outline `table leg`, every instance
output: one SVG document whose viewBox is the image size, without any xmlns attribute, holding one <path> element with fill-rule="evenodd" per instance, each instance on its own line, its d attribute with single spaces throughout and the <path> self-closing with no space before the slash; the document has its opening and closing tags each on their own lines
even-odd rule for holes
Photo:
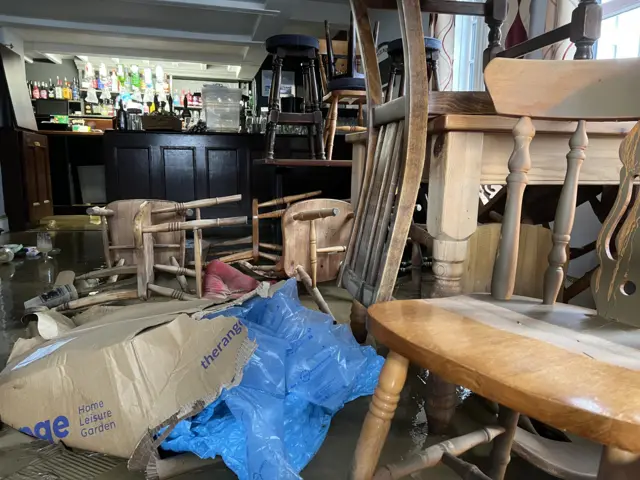
<svg viewBox="0 0 640 480">
<path fill-rule="evenodd" d="M 483 141 L 483 132 L 446 132 L 433 139 L 428 174 L 428 186 L 427 231 L 433 238 L 433 270 L 435 281 L 431 297 L 441 297 L 461 294 L 461 281 L 468 240 L 477 227 L 478 204 Z M 440 433 L 446 430 L 455 411 L 456 401 L 456 386 L 431 373 L 427 382 L 426 410 L 428 423 L 431 432 Z"/>
</svg>

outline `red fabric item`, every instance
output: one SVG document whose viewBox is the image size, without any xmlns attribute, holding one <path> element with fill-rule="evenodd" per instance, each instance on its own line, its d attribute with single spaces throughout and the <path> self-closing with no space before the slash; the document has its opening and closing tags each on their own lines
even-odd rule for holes
<svg viewBox="0 0 640 480">
<path fill-rule="evenodd" d="M 211 299 L 235 299 L 257 288 L 259 284 L 257 280 L 243 273 L 231 266 L 218 260 L 214 260 L 207 265 L 204 280 L 204 297 Z"/>
</svg>

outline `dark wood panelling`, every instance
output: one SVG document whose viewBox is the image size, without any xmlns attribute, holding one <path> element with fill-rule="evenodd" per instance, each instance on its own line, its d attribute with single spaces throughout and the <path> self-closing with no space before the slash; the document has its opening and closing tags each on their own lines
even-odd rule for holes
<svg viewBox="0 0 640 480">
<path fill-rule="evenodd" d="M 240 167 L 238 163 L 238 154 L 237 150 L 229 150 L 207 149 L 208 194 L 211 197 L 220 197 L 240 193 L 242 189 L 239 176 L 240 172 Z"/>
<path fill-rule="evenodd" d="M 164 182 L 165 190 L 164 199 L 182 202 L 190 201 L 196 198 L 196 167 L 195 148 L 162 148 L 162 160 L 164 168 Z"/>
<path fill-rule="evenodd" d="M 151 198 L 151 176 L 150 153 L 148 148 L 125 148 L 116 148 L 117 190 L 120 198 Z"/>
</svg>

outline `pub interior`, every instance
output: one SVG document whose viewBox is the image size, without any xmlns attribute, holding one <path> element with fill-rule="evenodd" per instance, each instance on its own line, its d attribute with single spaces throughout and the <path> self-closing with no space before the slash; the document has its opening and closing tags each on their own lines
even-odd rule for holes
<svg viewBox="0 0 640 480">
<path fill-rule="evenodd" d="M 640 267 L 633 254 L 639 214 L 640 138 L 640 0 L 485 0 L 127 0 L 33 1 L 0 6 L 0 309 L 2 316 L 0 391 L 0 478 L 97 479 L 313 479 L 632 480 L 640 479 L 640 325 L 636 312 Z"/>
</svg>

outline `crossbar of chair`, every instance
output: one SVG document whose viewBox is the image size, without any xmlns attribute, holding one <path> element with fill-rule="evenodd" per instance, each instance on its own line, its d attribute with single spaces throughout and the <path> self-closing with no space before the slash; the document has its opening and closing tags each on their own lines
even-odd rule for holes
<svg viewBox="0 0 640 480">
<path fill-rule="evenodd" d="M 156 209 L 151 212 L 153 214 L 180 212 L 190 209 L 204 208 L 224 204 L 237 202 L 242 200 L 242 195 L 238 194 L 229 196 L 196 200 L 188 202 L 177 203 L 169 206 Z"/>
<path fill-rule="evenodd" d="M 247 223 L 247 216 L 241 217 L 233 217 L 217 219 L 210 219 L 196 220 L 181 222 L 171 222 L 162 224 L 145 226 L 141 229 L 143 233 L 149 233 L 166 232 L 186 230 L 200 229 L 225 226 L 242 225 Z"/>
</svg>

